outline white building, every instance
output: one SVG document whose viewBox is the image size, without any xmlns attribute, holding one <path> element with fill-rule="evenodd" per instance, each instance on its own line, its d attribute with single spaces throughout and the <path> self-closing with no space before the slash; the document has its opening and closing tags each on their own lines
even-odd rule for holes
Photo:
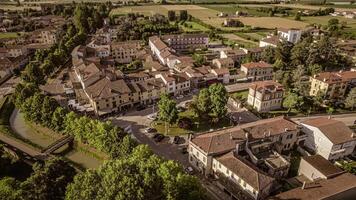
<svg viewBox="0 0 356 200">
<path fill-rule="evenodd" d="M 300 29 L 291 29 L 279 28 L 278 30 L 278 34 L 280 37 L 280 38 L 292 43 L 296 43 L 300 40 L 301 36 L 301 32 L 302 33 Z"/>
<path fill-rule="evenodd" d="M 327 160 L 334 161 L 349 155 L 353 153 L 356 143 L 356 137 L 354 137 L 354 134 L 350 128 L 349 128 L 343 123 L 337 120 L 320 117 L 319 118 L 311 119 L 301 122 L 302 127 L 303 125 L 303 130 L 308 136 L 305 142 L 305 146 L 312 151 L 322 156 Z"/>
<path fill-rule="evenodd" d="M 259 82 L 255 82 L 250 86 L 249 91 L 247 102 L 250 105 L 254 108 L 259 112 L 268 112 L 268 111 L 280 109 L 282 107 L 283 95 L 284 90 L 282 85 L 276 82 L 272 81 L 261 81 Z"/>
</svg>

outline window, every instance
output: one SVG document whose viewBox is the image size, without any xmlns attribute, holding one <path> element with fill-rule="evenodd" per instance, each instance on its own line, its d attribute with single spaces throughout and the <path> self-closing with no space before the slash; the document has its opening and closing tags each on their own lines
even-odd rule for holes
<svg viewBox="0 0 356 200">
<path fill-rule="evenodd" d="M 221 168 L 221 164 L 219 162 L 219 168 Z"/>
</svg>

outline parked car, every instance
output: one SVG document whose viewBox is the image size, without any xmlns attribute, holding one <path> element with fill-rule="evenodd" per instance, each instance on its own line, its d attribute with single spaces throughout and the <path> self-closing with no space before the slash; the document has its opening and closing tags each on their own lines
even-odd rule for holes
<svg viewBox="0 0 356 200">
<path fill-rule="evenodd" d="M 188 174 L 192 175 L 194 172 L 193 168 L 191 167 L 186 167 L 185 170 Z"/>
<path fill-rule="evenodd" d="M 146 107 L 143 105 L 138 105 L 136 108 L 137 111 L 140 111 L 145 109 Z"/>
<path fill-rule="evenodd" d="M 155 120 L 157 117 L 157 113 L 154 113 L 147 116 L 147 118 L 151 120 Z"/>
<path fill-rule="evenodd" d="M 165 136 L 159 133 L 158 133 L 154 135 L 153 138 L 155 142 L 161 142 L 165 137 Z"/>
<path fill-rule="evenodd" d="M 177 99 L 181 99 L 185 97 L 182 95 L 180 95 L 175 98 Z"/>
<path fill-rule="evenodd" d="M 173 144 L 178 144 L 180 140 L 180 137 L 178 136 L 174 136 L 173 140 Z"/>
<path fill-rule="evenodd" d="M 143 131 L 146 133 L 151 133 L 156 132 L 158 131 L 154 128 L 149 128 L 151 127 L 147 128 Z"/>
<path fill-rule="evenodd" d="M 187 148 L 188 147 L 180 147 L 179 149 L 182 154 L 184 154 L 188 153 Z"/>
</svg>

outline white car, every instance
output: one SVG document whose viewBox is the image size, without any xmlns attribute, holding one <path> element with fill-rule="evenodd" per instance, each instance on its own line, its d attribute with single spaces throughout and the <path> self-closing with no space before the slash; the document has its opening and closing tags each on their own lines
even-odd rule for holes
<svg viewBox="0 0 356 200">
<path fill-rule="evenodd" d="M 182 95 L 180 95 L 175 98 L 177 99 L 181 99 L 185 97 Z"/>
<path fill-rule="evenodd" d="M 189 167 L 185 168 L 185 170 L 188 174 L 192 175 L 194 172 L 194 171 L 192 167 Z"/>
<path fill-rule="evenodd" d="M 147 118 L 151 120 L 155 120 L 157 117 L 157 113 L 154 113 L 147 116 Z"/>
</svg>

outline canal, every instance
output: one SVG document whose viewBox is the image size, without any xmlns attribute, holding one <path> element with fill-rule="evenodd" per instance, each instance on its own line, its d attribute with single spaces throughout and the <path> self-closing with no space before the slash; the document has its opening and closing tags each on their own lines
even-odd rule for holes
<svg viewBox="0 0 356 200">
<path fill-rule="evenodd" d="M 12 114 L 10 119 L 10 123 L 12 128 L 15 133 L 24 138 L 39 146 L 44 148 L 48 146 L 57 140 L 60 136 L 54 136 L 55 133 L 49 133 L 53 131 L 46 128 L 37 126 L 31 126 L 29 122 L 26 122 L 24 118 L 22 113 L 15 109 Z M 69 152 L 66 152 L 65 157 L 75 163 L 85 168 L 96 168 L 101 165 L 103 161 L 99 159 L 88 153 L 74 149 Z M 66 151 L 66 145 L 60 149 L 55 152 L 57 153 L 62 153 Z"/>
</svg>

